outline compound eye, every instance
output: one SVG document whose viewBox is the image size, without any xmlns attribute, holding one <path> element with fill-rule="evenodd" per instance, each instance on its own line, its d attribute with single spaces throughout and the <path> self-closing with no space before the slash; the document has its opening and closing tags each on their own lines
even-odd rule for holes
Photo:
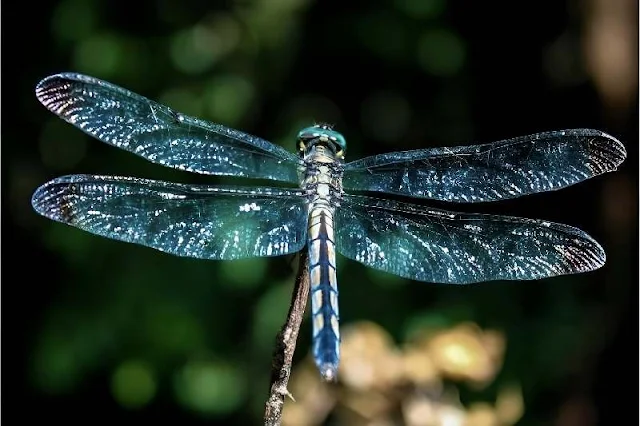
<svg viewBox="0 0 640 426">
<path fill-rule="evenodd" d="M 309 141 L 313 139 L 314 137 L 314 132 L 312 128 L 303 128 L 297 135 L 297 141 L 298 149 L 303 152 L 306 148 L 308 140 Z"/>
<path fill-rule="evenodd" d="M 307 140 L 312 139 L 316 136 L 313 136 L 318 133 L 316 129 L 312 127 L 308 127 L 299 131 L 297 138 L 299 140 Z"/>
<path fill-rule="evenodd" d="M 336 151 L 337 154 L 343 156 L 345 151 L 346 151 L 346 141 L 344 137 L 339 133 L 336 132 L 335 136 L 333 139 L 337 148 Z"/>
</svg>

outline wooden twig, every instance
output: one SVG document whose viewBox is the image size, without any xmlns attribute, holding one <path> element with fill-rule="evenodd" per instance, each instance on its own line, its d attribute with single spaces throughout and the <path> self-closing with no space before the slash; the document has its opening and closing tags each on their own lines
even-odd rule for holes
<svg viewBox="0 0 640 426">
<path fill-rule="evenodd" d="M 281 425 L 283 407 L 286 396 L 293 398 L 287 388 L 291 372 L 292 361 L 300 328 L 309 294 L 308 255 L 307 250 L 301 250 L 297 274 L 290 308 L 286 320 L 277 337 L 272 362 L 269 397 L 266 403 L 264 419 L 264 424 L 268 426 Z"/>
</svg>

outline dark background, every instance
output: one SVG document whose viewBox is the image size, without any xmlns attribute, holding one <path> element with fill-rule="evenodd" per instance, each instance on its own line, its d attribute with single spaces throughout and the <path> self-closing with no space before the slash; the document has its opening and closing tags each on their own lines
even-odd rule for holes
<svg viewBox="0 0 640 426">
<path fill-rule="evenodd" d="M 386 151 L 486 142 L 548 130 L 588 127 L 606 131 L 625 143 L 629 157 L 618 171 L 561 191 L 491 205 L 453 206 L 457 210 L 495 212 L 547 219 L 576 226 L 591 234 L 607 250 L 608 263 L 597 272 L 534 282 L 490 283 L 468 287 L 439 286 L 408 282 L 366 270 L 363 266 L 339 257 L 340 304 L 343 325 L 372 320 L 400 345 L 422 323 L 446 330 L 463 321 L 502 331 L 506 344 L 504 361 L 488 385 L 474 389 L 461 380 L 448 380 L 446 385 L 460 390 L 463 405 L 493 401 L 501 383 L 519 383 L 525 409 L 519 424 L 608 425 L 636 413 L 637 394 L 627 375 L 635 378 L 638 308 L 637 280 L 638 86 L 637 3 L 630 0 L 511 2 L 432 1 L 318 2 L 309 0 L 216 2 L 67 0 L 57 2 L 5 4 L 3 12 L 2 172 L 3 230 L 3 413 L 27 423 L 43 417 L 73 425 L 104 420 L 126 424 L 172 420 L 187 424 L 258 424 L 266 395 L 273 338 L 286 313 L 293 276 L 291 258 L 237 262 L 205 262 L 174 258 L 152 250 L 99 238 L 38 217 L 28 204 L 34 188 L 55 176 L 74 173 L 116 174 L 190 182 L 212 181 L 165 169 L 91 139 L 45 110 L 34 97 L 34 87 L 41 78 L 60 71 L 77 71 L 105 79 L 184 112 L 247 131 L 293 149 L 296 130 L 315 121 L 333 122 L 349 141 L 348 160 Z M 308 354 L 310 327 L 307 320 L 300 335 L 296 360 Z M 344 420 L 337 409 L 330 424 L 368 424 Z"/>
</svg>

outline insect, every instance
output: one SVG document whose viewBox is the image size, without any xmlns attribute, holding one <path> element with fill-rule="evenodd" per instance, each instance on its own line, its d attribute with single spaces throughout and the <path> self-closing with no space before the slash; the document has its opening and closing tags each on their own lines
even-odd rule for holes
<svg viewBox="0 0 640 426">
<path fill-rule="evenodd" d="M 622 142 L 599 130 L 579 129 L 547 132 L 480 145 L 425 149 L 381 154 L 345 163 L 346 139 L 325 123 L 303 128 L 297 135 L 297 154 L 246 133 L 185 115 L 111 83 L 76 73 L 62 73 L 45 78 L 36 86 L 36 96 L 46 108 L 91 136 L 161 165 L 194 173 L 264 179 L 288 183 L 291 187 L 191 185 L 129 177 L 69 174 L 41 185 L 32 196 L 33 208 L 43 216 L 104 237 L 147 246 L 173 255 L 205 259 L 224 260 L 292 254 L 308 247 L 314 359 L 324 380 L 336 380 L 340 345 L 336 252 L 370 267 L 413 280 L 436 283 L 465 284 L 493 280 L 530 280 L 594 270 L 605 264 L 604 249 L 584 231 L 565 225 L 542 220 L 483 214 L 453 212 L 372 196 L 376 193 L 467 203 L 495 201 L 546 191 L 557 190 L 618 168 L 627 155 Z"/>
</svg>

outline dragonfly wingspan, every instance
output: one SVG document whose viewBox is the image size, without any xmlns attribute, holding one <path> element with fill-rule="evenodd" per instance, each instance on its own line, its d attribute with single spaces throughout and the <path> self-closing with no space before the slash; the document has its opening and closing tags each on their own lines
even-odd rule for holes
<svg viewBox="0 0 640 426">
<path fill-rule="evenodd" d="M 406 196 L 435 199 L 454 202 L 478 202 L 493 201 L 564 188 L 603 173 L 615 170 L 627 156 L 622 142 L 603 132 L 589 129 L 574 129 L 541 133 L 482 145 L 427 149 L 383 154 L 358 160 L 345 165 L 343 183 L 344 189 L 393 193 Z"/>
<path fill-rule="evenodd" d="M 306 201 L 301 191 L 266 188 L 217 187 L 206 185 L 189 185 L 125 177 L 73 175 L 55 179 L 37 189 L 32 198 L 32 205 L 36 211 L 46 217 L 104 237 L 151 247 L 174 255 L 204 259 L 228 260 L 262 256 L 279 256 L 300 251 L 306 242 Z"/>
<path fill-rule="evenodd" d="M 176 169 L 205 174 L 258 178 L 297 183 L 300 160 L 295 154 L 260 138 L 217 124 L 187 116 L 116 85 L 91 77 L 74 73 L 62 73 L 45 78 L 36 86 L 36 95 L 43 105 L 66 121 L 104 142 L 136 154 L 152 162 Z"/>
<path fill-rule="evenodd" d="M 361 196 L 345 195 L 336 211 L 336 249 L 345 256 L 371 267 L 414 280 L 438 283 L 464 284 L 494 280 L 529 280 L 589 271 L 601 267 L 605 261 L 605 254 L 601 246 L 587 234 L 576 228 L 546 221 L 495 215 L 457 213 L 426 208 L 418 205 Z"/>
</svg>

